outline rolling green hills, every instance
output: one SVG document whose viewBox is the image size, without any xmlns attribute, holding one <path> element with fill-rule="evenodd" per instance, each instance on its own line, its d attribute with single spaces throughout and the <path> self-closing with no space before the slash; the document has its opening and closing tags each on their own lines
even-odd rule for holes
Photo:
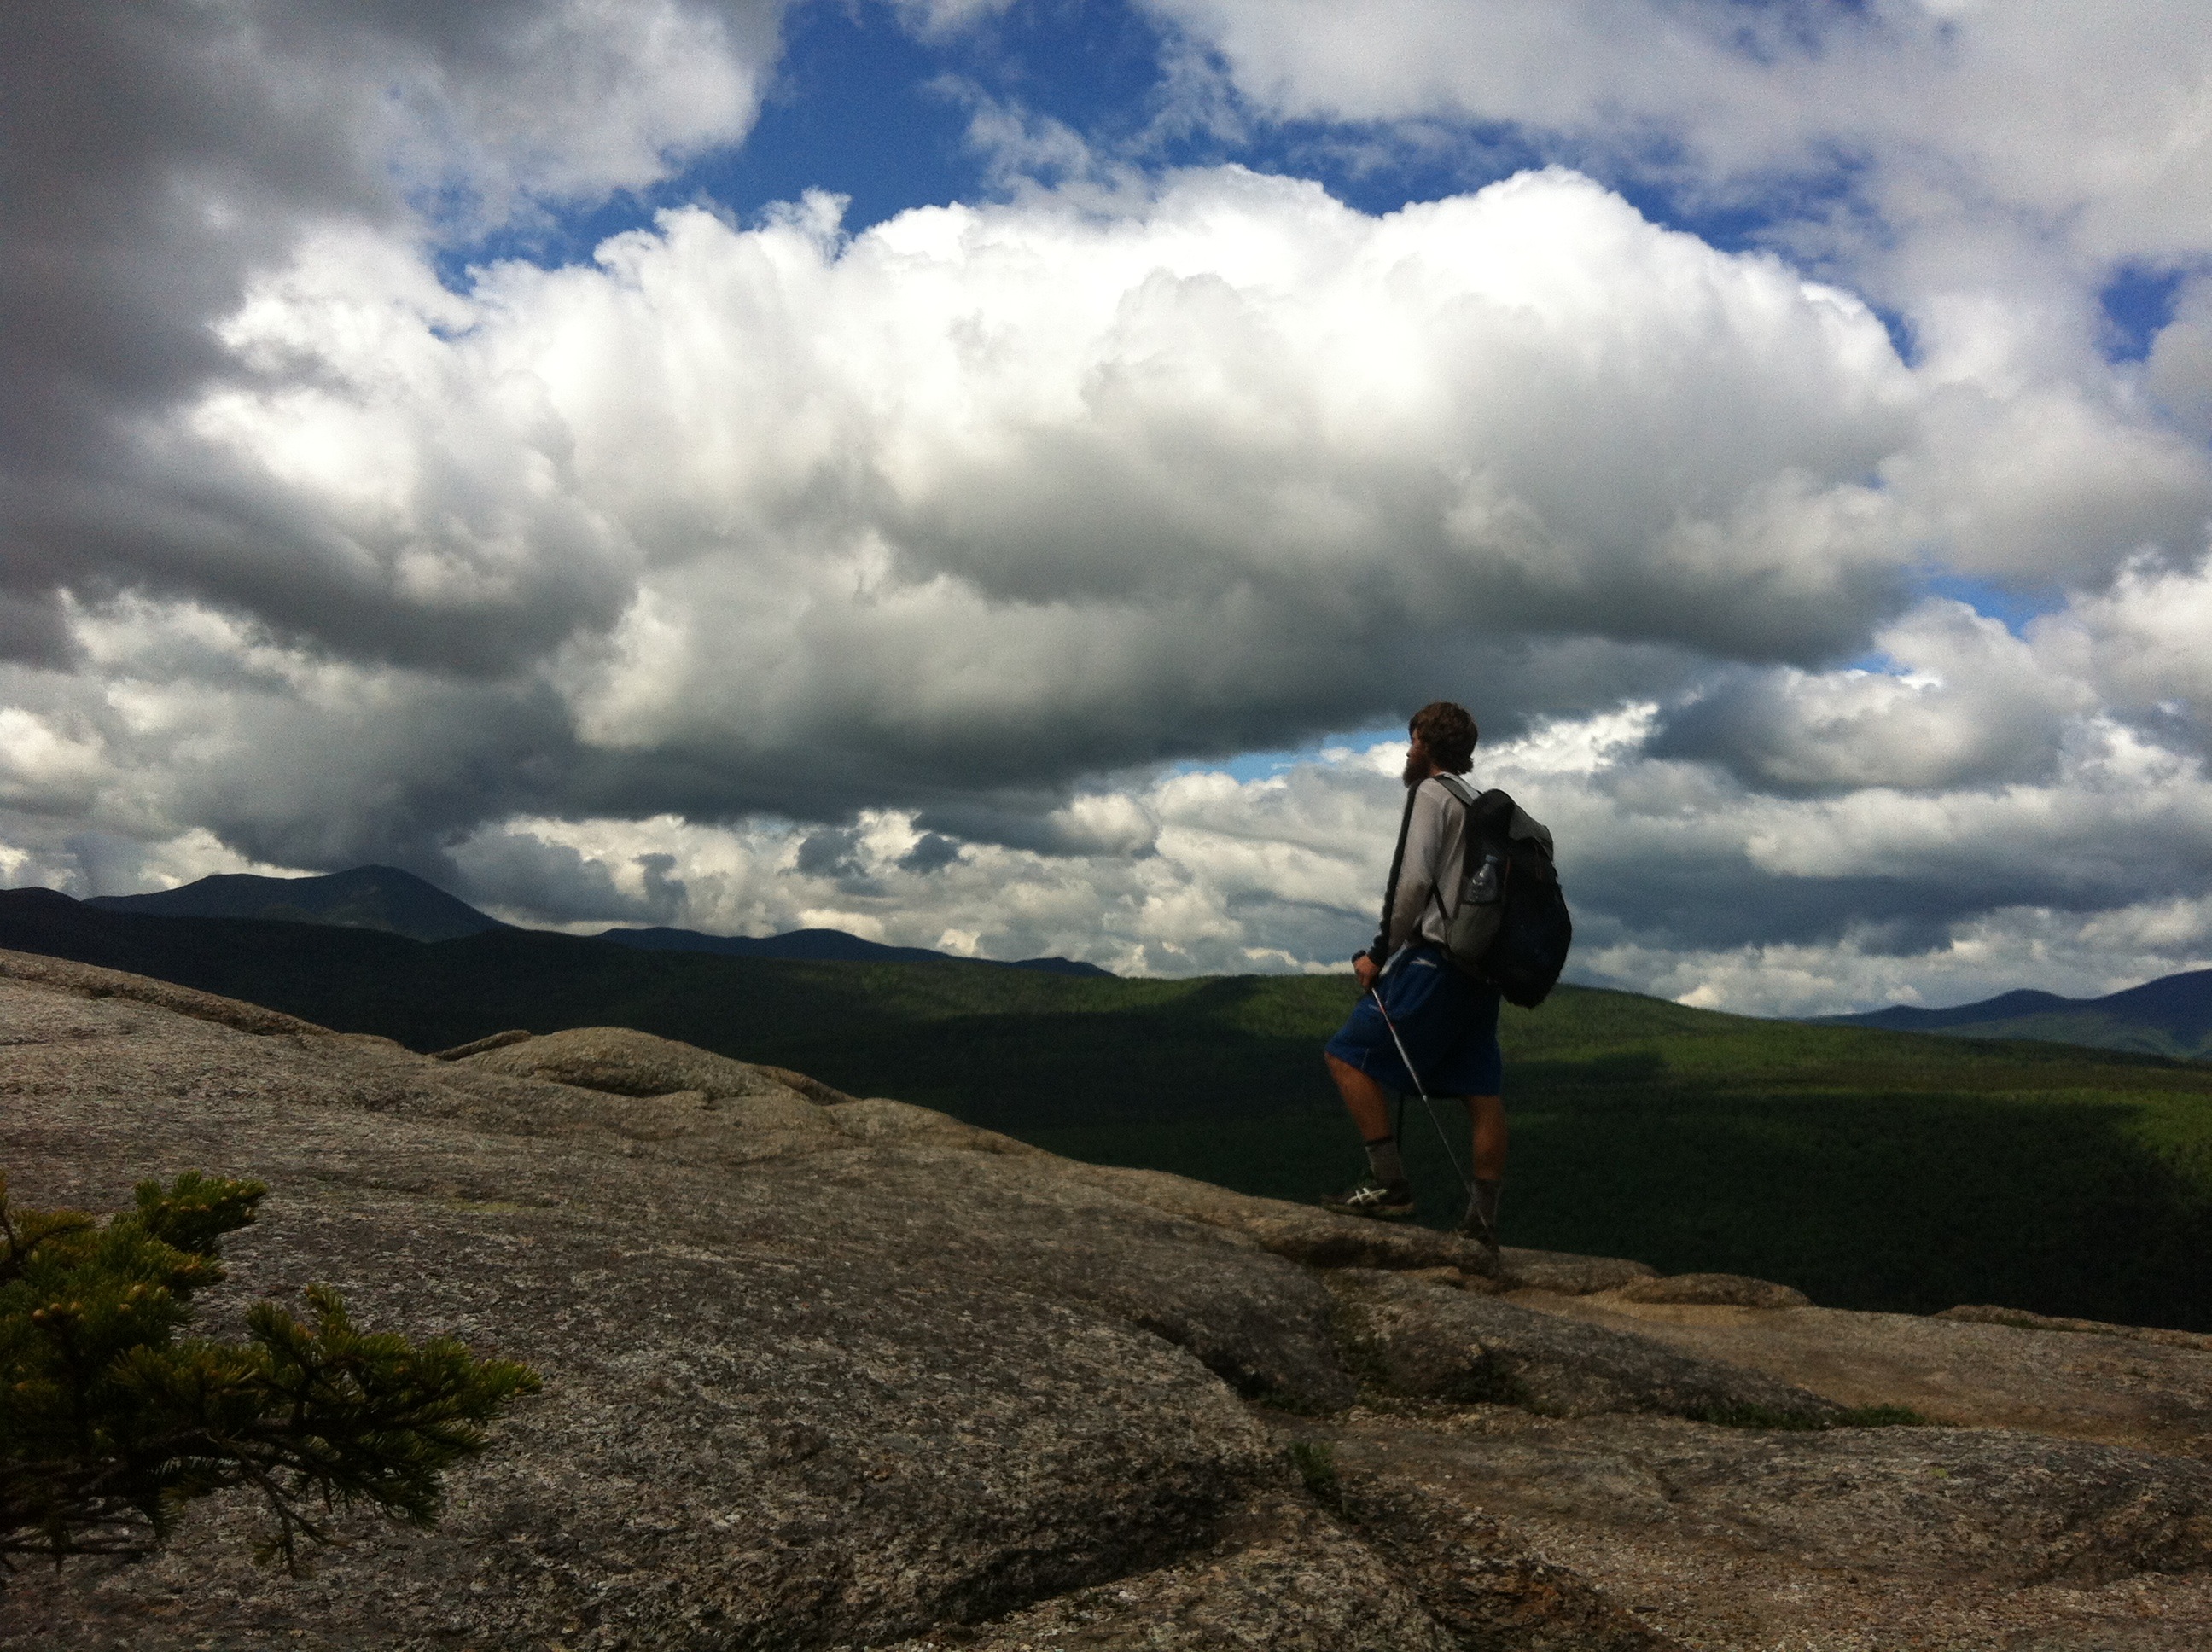
<svg viewBox="0 0 2212 1652">
<path fill-rule="evenodd" d="M 1514 1162 L 1505 1198 L 1506 1238 L 1517 1244 L 1638 1256 L 1666 1270 L 1743 1272 L 1790 1282 L 1830 1305 L 1928 1310 L 1972 1300 L 2124 1321 L 2212 1329 L 2212 1066 L 2044 1043 L 2000 1043 L 1730 1017 L 1620 993 L 1564 987 L 1540 1011 L 1504 1012 Z M 1087 1159 L 1170 1169 L 1253 1192 L 1304 1200 L 1336 1190 L 1359 1169 L 1358 1150 L 1320 1066 L 1318 1048 L 1352 1001 L 1347 978 L 1236 977 L 1170 981 L 1087 979 L 957 963 L 805 963 L 638 951 L 595 941 L 507 930 L 428 944 L 364 930 L 94 913 L 45 890 L 0 893 L 0 944 L 168 978 L 431 1051 L 510 1027 L 625 1024 L 749 1060 L 799 1068 L 853 1093 L 899 1096 Z M 1449 1221 L 1456 1190 L 1416 1102 L 1404 1126 L 1427 1220 Z M 1456 1151 L 1464 1156 L 1465 1125 L 1448 1117 Z"/>
</svg>

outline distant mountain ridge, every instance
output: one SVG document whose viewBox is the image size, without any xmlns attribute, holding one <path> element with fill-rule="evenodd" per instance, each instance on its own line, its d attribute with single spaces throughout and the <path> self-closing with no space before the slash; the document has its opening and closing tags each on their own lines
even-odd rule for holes
<svg viewBox="0 0 2212 1652">
<path fill-rule="evenodd" d="M 2017 990 L 1976 1003 L 1934 1010 L 1900 1005 L 1857 1014 L 1818 1017 L 1820 1023 L 1979 1038 L 2032 1040 L 2076 1044 L 2191 1059 L 2212 1058 L 2212 969 L 2176 974 L 2100 998 L 2078 999 L 2032 989 Z"/>
<path fill-rule="evenodd" d="M 516 927 L 495 919 L 416 875 L 391 866 L 368 865 L 331 874 L 294 878 L 219 873 L 169 890 L 132 896 L 90 897 L 81 903 L 95 909 L 145 916 L 250 919 L 376 930 L 430 943 Z M 637 950 L 706 952 L 722 956 L 824 962 L 963 962 L 1082 976 L 1111 976 L 1098 965 L 1055 957 L 1010 961 L 962 958 L 934 950 L 884 944 L 833 929 L 804 929 L 765 938 L 724 937 L 671 927 L 611 928 L 593 938 Z"/>
<path fill-rule="evenodd" d="M 382 931 L 426 942 L 446 940 L 510 927 L 413 874 L 391 866 L 367 865 L 324 876 L 289 878 L 246 874 L 216 874 L 176 889 L 135 896 L 90 897 L 82 903 L 95 909 L 161 917 L 235 918 L 311 923 Z"/>
<path fill-rule="evenodd" d="M 640 950 L 705 952 L 720 956 L 822 962 L 957 962 L 999 963 L 1005 967 L 1079 976 L 1110 977 L 1113 973 L 1096 964 L 1055 957 L 1007 961 L 962 958 L 938 951 L 875 943 L 839 930 L 819 928 L 802 929 L 766 938 L 726 937 L 665 926 L 641 928 L 610 928 L 592 938 Z"/>
</svg>

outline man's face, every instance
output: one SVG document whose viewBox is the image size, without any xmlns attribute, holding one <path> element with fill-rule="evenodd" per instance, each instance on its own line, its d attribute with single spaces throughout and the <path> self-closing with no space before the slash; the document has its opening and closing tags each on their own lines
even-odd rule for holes
<svg viewBox="0 0 2212 1652">
<path fill-rule="evenodd" d="M 1401 777 L 1404 784 L 1409 787 L 1415 786 L 1431 773 L 1431 761 L 1422 737 L 1416 732 L 1411 736 L 1408 753 Z"/>
</svg>

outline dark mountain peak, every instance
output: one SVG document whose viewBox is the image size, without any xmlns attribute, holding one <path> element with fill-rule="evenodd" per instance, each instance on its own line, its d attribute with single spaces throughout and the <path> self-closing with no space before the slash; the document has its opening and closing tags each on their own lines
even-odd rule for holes
<svg viewBox="0 0 2212 1652">
<path fill-rule="evenodd" d="M 1878 1028 L 1893 1031 L 1942 1032 L 1972 1036 L 2038 1039 L 2192 1057 L 2212 1050 L 2212 969 L 2179 973 L 2096 999 L 2075 999 L 2033 989 L 2018 989 L 1978 1002 L 1936 1010 L 1899 1005 L 1854 1015 L 1822 1017 L 1831 1023 Z"/>
<path fill-rule="evenodd" d="M 2016 989 L 1973 1005 L 1929 1012 L 1941 1016 L 1971 1011 L 1979 1018 L 2002 1018 L 2071 1008 L 2087 1002 L 2037 989 Z"/>
<path fill-rule="evenodd" d="M 1014 961 L 1009 967 L 1079 977 L 1115 979 L 1113 972 L 1092 963 L 1070 959 L 1058 955 Z"/>
<path fill-rule="evenodd" d="M 915 963 L 961 963 L 1079 976 L 1111 978 L 1111 972 L 1095 965 L 1060 957 L 1007 961 L 965 959 L 930 949 L 893 945 L 871 941 L 836 929 L 806 928 L 769 937 L 727 937 L 664 926 L 641 928 L 612 928 L 594 938 L 638 950 L 704 952 L 719 956 L 818 962 Z"/>
<path fill-rule="evenodd" d="M 2095 1009 L 2150 1025 L 2179 1037 L 2202 1039 L 2212 1032 L 2212 969 L 2168 975 L 2089 1002 Z"/>
<path fill-rule="evenodd" d="M 137 896 L 92 897 L 82 904 L 99 909 L 152 916 L 243 918 L 319 924 L 379 930 L 425 941 L 448 939 L 507 927 L 416 875 L 396 867 L 371 865 L 325 875 L 288 879 L 252 874 L 215 874 L 176 889 Z"/>
<path fill-rule="evenodd" d="M 1995 998 L 1964 1005 L 1934 1009 L 1911 1005 L 1893 1005 L 1870 1011 L 1821 1017 L 1823 1021 L 1836 1024 L 1873 1027 L 1892 1030 L 1932 1031 L 1972 1025 L 1986 1021 L 2008 1020 L 2075 1007 L 2080 1001 L 2033 989 L 2017 989 Z"/>
</svg>

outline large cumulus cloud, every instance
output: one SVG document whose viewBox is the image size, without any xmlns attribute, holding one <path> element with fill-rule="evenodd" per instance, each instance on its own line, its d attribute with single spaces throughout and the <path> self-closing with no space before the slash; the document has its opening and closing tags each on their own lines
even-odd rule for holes
<svg viewBox="0 0 2212 1652">
<path fill-rule="evenodd" d="M 216 695 L 204 740 L 258 777 L 274 750 L 360 803 L 331 811 L 319 780 L 235 788 L 222 829 L 253 853 L 328 856 L 334 829 L 375 848 L 517 809 L 830 816 L 865 805 L 911 805 L 966 835 L 1018 835 L 1081 775 L 1371 722 L 1443 678 L 1465 684 L 1504 726 L 1680 684 L 1700 659 L 1811 664 L 1856 649 L 1899 603 L 1928 503 L 1882 479 L 1923 438 L 1926 396 L 1865 307 L 1764 256 L 1730 256 L 1655 225 L 1577 175 L 1546 172 L 1379 219 L 1352 211 L 1310 185 L 1228 168 L 1178 178 L 1136 214 L 1103 219 L 1055 201 L 913 211 L 848 240 L 819 197 L 746 230 L 693 209 L 606 244 L 592 267 L 491 266 L 464 298 L 437 284 L 405 246 L 356 227 L 313 235 L 222 324 L 236 367 L 156 434 L 201 506 L 189 532 L 149 522 L 135 553 L 229 629 L 188 660 L 145 604 L 82 608 L 82 645 Z M 149 745 L 106 705 L 72 712 L 137 772 Z M 229 694 L 229 674 L 278 654 L 298 661 L 274 696 Z"/>
</svg>

